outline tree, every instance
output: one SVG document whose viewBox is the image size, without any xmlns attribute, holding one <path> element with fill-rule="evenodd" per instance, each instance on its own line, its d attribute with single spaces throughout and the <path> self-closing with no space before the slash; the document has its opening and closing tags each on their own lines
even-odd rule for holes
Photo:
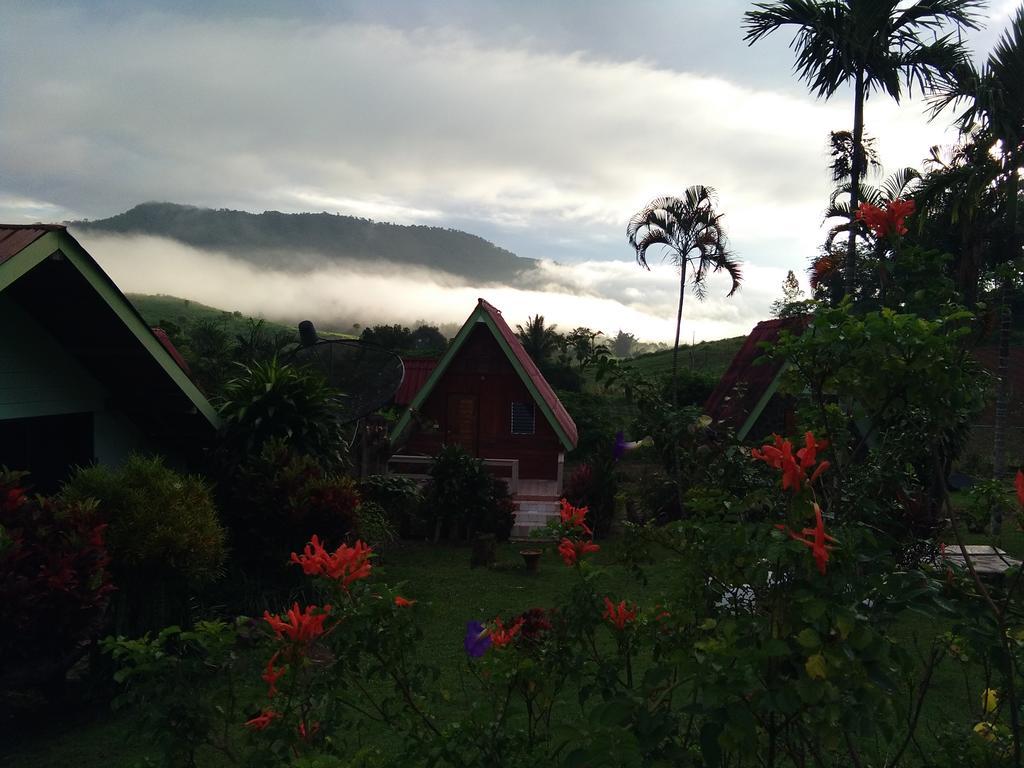
<svg viewBox="0 0 1024 768">
<path fill-rule="evenodd" d="M 804 294 L 797 278 L 791 269 L 782 284 L 783 296 L 771 304 L 771 313 L 773 317 L 787 317 L 800 312 Z"/>
<path fill-rule="evenodd" d="M 559 346 L 559 338 L 556 330 L 558 325 L 546 326 L 544 316 L 538 314 L 529 318 L 525 326 L 516 324 L 517 335 L 529 355 L 539 365 L 549 358 Z"/>
<path fill-rule="evenodd" d="M 364 328 L 360 336 L 360 341 L 370 343 L 394 351 L 406 350 L 410 348 L 412 333 L 409 328 L 398 324 L 390 325 L 382 324 Z"/>
<path fill-rule="evenodd" d="M 693 266 L 690 281 L 695 294 L 701 300 L 706 294 L 705 282 L 709 272 L 727 271 L 733 284 L 727 296 L 732 296 L 740 286 L 741 272 L 739 264 L 728 247 L 726 235 L 721 222 L 723 215 L 715 210 L 716 194 L 712 188 L 697 185 L 687 188 L 682 198 L 668 197 L 657 198 L 632 217 L 627 226 L 627 240 L 635 249 L 638 265 L 649 270 L 646 257 L 647 251 L 654 246 L 663 246 L 667 249 L 666 258 L 679 268 L 680 275 L 678 307 L 672 361 L 671 387 L 673 414 L 678 410 L 677 384 L 680 329 L 688 275 L 688 266 Z M 680 508 L 683 508 L 682 489 L 678 482 L 681 473 L 678 452 L 678 441 L 673 441 L 673 457 Z"/>
<path fill-rule="evenodd" d="M 572 350 L 573 355 L 580 370 L 584 370 L 599 350 L 603 350 L 602 354 L 607 354 L 607 349 L 603 344 L 599 346 L 596 342 L 597 337 L 604 334 L 600 331 L 593 331 L 587 327 L 576 327 L 565 336 L 568 348 Z"/>
<path fill-rule="evenodd" d="M 917 0 L 908 4 L 895 0 L 783 0 L 773 3 L 755 3 L 755 9 L 744 14 L 745 40 L 751 45 L 782 27 L 794 26 L 796 30 L 791 46 L 796 54 L 796 71 L 817 98 L 829 99 L 844 85 L 853 84 L 854 106 L 849 190 L 851 215 L 858 208 L 860 182 L 865 169 L 864 122 L 864 103 L 873 90 L 887 94 L 898 102 L 903 94 L 901 82 L 905 82 L 909 93 L 916 82 L 921 89 L 931 88 L 950 77 L 955 68 L 967 61 L 966 52 L 959 40 L 954 41 L 951 35 L 938 36 L 938 30 L 951 23 L 958 28 L 977 29 L 976 12 L 983 4 L 979 0 Z M 853 288 L 856 272 L 856 238 L 851 230 L 845 268 L 847 292 Z M 922 41 L 919 34 L 933 32 L 932 41 Z"/>
<path fill-rule="evenodd" d="M 447 346 L 447 340 L 438 327 L 425 324 L 422 324 L 412 332 L 409 342 L 410 349 L 418 353 L 424 353 L 429 352 L 438 354 L 443 353 Z"/>
<path fill-rule="evenodd" d="M 1009 370 L 1009 343 L 1012 324 L 1011 303 L 1015 275 L 1019 275 L 1019 268 L 1010 267 L 1021 257 L 1018 215 L 1019 175 L 1024 156 L 1024 7 L 1020 7 L 1003 35 L 979 71 L 967 60 L 956 70 L 955 76 L 941 87 L 933 100 L 933 114 L 937 115 L 948 106 L 966 101 L 966 107 L 955 119 L 962 132 L 968 133 L 979 128 L 997 142 L 1002 171 L 995 184 L 1002 193 L 1003 225 L 1002 249 L 995 259 L 1001 264 L 1002 312 L 999 341 L 999 355 L 993 454 L 993 476 L 998 479 L 1006 472 L 1005 441 Z"/>
<path fill-rule="evenodd" d="M 626 358 L 630 357 L 637 341 L 637 337 L 631 333 L 624 332 L 620 328 L 612 343 L 614 355 L 618 358 Z"/>
</svg>

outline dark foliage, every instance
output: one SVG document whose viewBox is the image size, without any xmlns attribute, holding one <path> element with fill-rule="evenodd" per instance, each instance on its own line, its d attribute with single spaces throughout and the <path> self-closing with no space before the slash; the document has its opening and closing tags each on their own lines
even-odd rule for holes
<svg viewBox="0 0 1024 768">
<path fill-rule="evenodd" d="M 510 535 L 514 519 L 514 508 L 505 482 L 493 477 L 481 460 L 470 456 L 460 446 L 443 446 L 430 470 L 430 479 L 424 490 L 423 508 L 425 520 L 436 541 L 446 532 L 449 538 L 470 538 L 479 533 L 493 534 L 498 541 L 506 541 Z"/>
</svg>

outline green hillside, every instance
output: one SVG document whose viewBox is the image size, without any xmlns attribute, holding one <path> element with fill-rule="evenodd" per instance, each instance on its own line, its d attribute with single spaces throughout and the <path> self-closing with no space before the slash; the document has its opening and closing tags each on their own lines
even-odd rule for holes
<svg viewBox="0 0 1024 768">
<path fill-rule="evenodd" d="M 702 373 L 717 379 L 722 376 L 745 340 L 745 335 L 712 341 L 702 342 L 692 346 L 688 345 L 679 348 L 679 367 Z M 639 356 L 630 362 L 637 371 L 652 377 L 668 376 L 672 371 L 672 349 Z"/>
<path fill-rule="evenodd" d="M 230 336 L 246 336 L 249 332 L 251 318 L 240 312 L 232 312 L 209 306 L 187 299 L 165 295 L 128 294 L 127 297 L 150 326 L 175 326 L 182 328 L 200 320 L 211 320 L 221 322 Z M 298 330 L 295 326 L 264 320 L 266 331 L 273 333 L 281 332 L 295 334 Z M 318 332 L 321 336 L 329 338 L 355 338 L 349 334 L 317 328 Z"/>
</svg>

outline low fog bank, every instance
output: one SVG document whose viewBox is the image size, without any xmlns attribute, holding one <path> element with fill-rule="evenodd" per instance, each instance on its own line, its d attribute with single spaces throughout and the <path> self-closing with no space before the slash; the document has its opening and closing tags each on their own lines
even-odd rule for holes
<svg viewBox="0 0 1024 768">
<path fill-rule="evenodd" d="M 678 272 L 666 263 L 645 272 L 632 261 L 595 261 L 565 265 L 547 262 L 516 285 L 477 287 L 446 273 L 423 268 L 364 261 L 322 263 L 289 255 L 292 268 L 259 268 L 223 253 L 197 249 L 173 240 L 148 236 L 124 236 L 83 232 L 75 235 L 125 293 L 169 294 L 227 310 L 292 324 L 307 318 L 323 328 L 398 322 L 407 325 L 424 318 L 435 324 L 463 323 L 480 296 L 499 308 L 512 327 L 537 313 L 566 331 L 582 325 L 614 335 L 620 328 L 645 341 L 672 342 L 678 294 Z M 786 270 L 744 264 L 744 285 L 734 297 L 727 299 L 728 279 L 717 275 L 710 281 L 708 299 L 701 303 L 688 293 L 684 313 L 682 341 L 709 340 L 746 334 L 755 323 L 767 317 L 770 302 L 779 296 Z"/>
</svg>

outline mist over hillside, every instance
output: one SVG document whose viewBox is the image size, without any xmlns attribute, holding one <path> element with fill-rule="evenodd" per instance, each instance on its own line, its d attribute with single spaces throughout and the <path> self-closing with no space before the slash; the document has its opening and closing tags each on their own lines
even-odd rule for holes
<svg viewBox="0 0 1024 768">
<path fill-rule="evenodd" d="M 197 248 L 221 251 L 260 267 L 308 269 L 335 261 L 353 261 L 426 267 L 479 283 L 507 283 L 537 269 L 538 261 L 519 257 L 480 237 L 458 230 L 424 226 L 405 226 L 328 213 L 284 213 L 269 211 L 258 214 L 226 209 L 217 210 L 162 202 L 151 202 L 138 205 L 125 212 L 105 219 L 70 222 L 76 231 L 147 235 L 169 238 Z"/>
</svg>

